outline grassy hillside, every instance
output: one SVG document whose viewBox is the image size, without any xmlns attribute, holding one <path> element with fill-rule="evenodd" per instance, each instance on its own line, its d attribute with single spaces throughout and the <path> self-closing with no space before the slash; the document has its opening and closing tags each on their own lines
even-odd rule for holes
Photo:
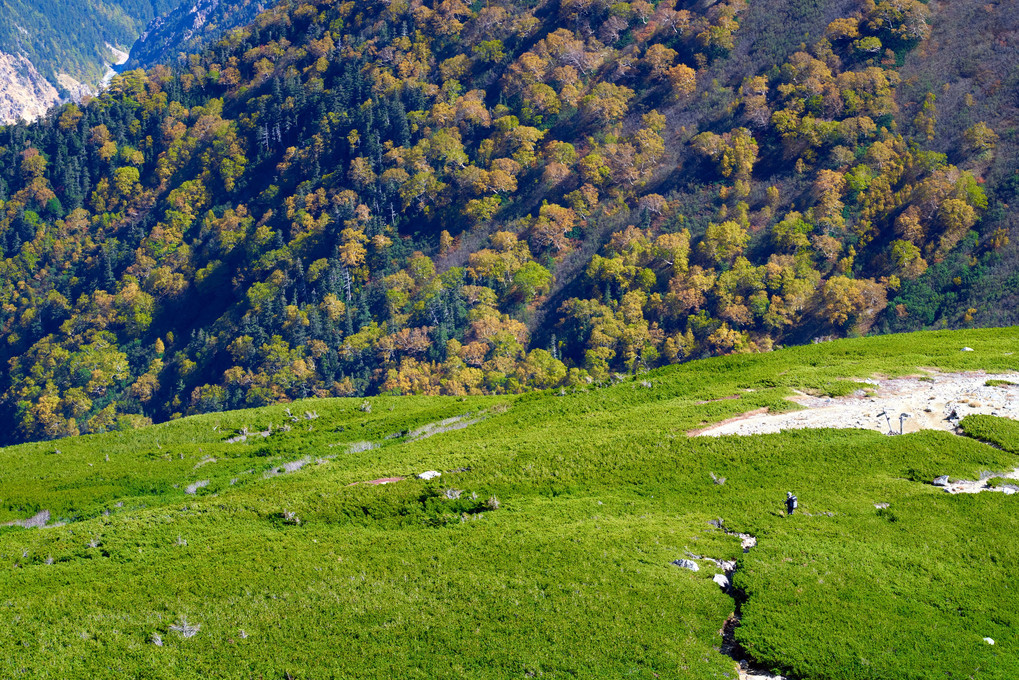
<svg viewBox="0 0 1019 680">
<path fill-rule="evenodd" d="M 735 662 L 720 653 L 722 624 L 737 605 L 710 579 L 716 571 L 707 560 L 696 573 L 669 564 L 690 554 L 738 560 L 735 584 L 743 622 L 735 637 L 761 664 L 801 678 L 1015 677 L 1019 655 L 1015 496 L 950 496 L 927 483 L 937 475 L 967 476 L 1019 466 L 1019 424 L 990 417 L 964 421 L 980 440 L 938 432 L 892 437 L 861 431 L 800 431 L 752 438 L 688 439 L 687 430 L 755 408 L 787 409 L 792 388 L 842 394 L 853 377 L 908 374 L 920 368 L 1018 370 L 1019 329 L 885 336 L 692 362 L 612 384 L 504 397 L 396 397 L 308 400 L 281 406 L 197 416 L 143 429 L 9 447 L 0 451 L 0 523 L 49 510 L 58 527 L 0 529 L 0 674 L 6 677 L 285 678 L 733 677 Z M 744 555 L 739 540 L 708 522 L 722 519 L 725 529 L 756 535 L 758 546 Z M 781 513 L 786 490 L 798 493 L 802 511 L 790 518 Z M 384 486 L 357 483 L 390 477 L 407 477 Z M 428 482 L 414 476 L 429 469 L 443 474 Z M 199 629 L 189 638 L 178 632 L 185 621 Z"/>
</svg>

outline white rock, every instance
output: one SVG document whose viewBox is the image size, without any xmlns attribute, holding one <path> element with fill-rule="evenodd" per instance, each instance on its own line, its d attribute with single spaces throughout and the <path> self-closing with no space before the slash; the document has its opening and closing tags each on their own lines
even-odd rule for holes
<svg viewBox="0 0 1019 680">
<path fill-rule="evenodd" d="M 948 475 L 945 475 L 937 477 L 933 480 L 933 485 L 937 486 L 946 487 L 949 485 L 949 479 Z"/>
<path fill-rule="evenodd" d="M 696 572 L 699 571 L 699 565 L 695 562 L 691 560 L 685 559 L 679 559 L 672 562 L 671 564 Z"/>
<path fill-rule="evenodd" d="M 728 589 L 730 585 L 730 581 L 728 577 L 723 574 L 715 574 L 711 579 L 721 587 L 724 590 Z"/>
<path fill-rule="evenodd" d="M 418 479 L 429 480 L 440 477 L 442 473 L 432 470 L 430 470 L 417 475 Z"/>
<path fill-rule="evenodd" d="M 983 640 L 989 645 L 993 645 L 996 643 L 995 642 L 992 638 L 988 637 L 984 637 Z"/>
<path fill-rule="evenodd" d="M 970 352 L 974 351 L 972 348 L 968 347 L 963 347 L 961 350 L 961 351 L 966 352 Z"/>
</svg>

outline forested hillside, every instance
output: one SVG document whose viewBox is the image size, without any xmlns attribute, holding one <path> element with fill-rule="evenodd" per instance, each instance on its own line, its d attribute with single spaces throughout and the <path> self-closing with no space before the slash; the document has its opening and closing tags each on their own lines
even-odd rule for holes
<svg viewBox="0 0 1019 680">
<path fill-rule="evenodd" d="M 255 0 L 192 0 L 185 2 L 166 14 L 156 18 L 146 27 L 145 31 L 132 47 L 130 58 L 125 65 L 126 69 L 144 68 L 162 64 L 172 63 L 181 58 L 201 50 L 228 30 L 248 24 L 260 12 L 275 3 Z"/>
<path fill-rule="evenodd" d="M 964 36 L 917 0 L 808 3 L 774 0 L 705 3 L 577 0 L 554 2 L 319 2 L 286 1 L 202 52 L 174 65 L 124 73 L 86 107 L 68 105 L 38 124 L 0 131 L 3 338 L 2 416 L 7 440 L 49 438 L 313 395 L 505 393 L 607 380 L 613 375 L 712 354 L 768 350 L 777 344 L 902 327 L 1006 321 L 1000 294 L 1016 281 L 1011 201 L 1016 190 L 1014 72 L 983 73 L 981 61 L 925 71 L 929 55 L 961 41 L 1002 41 L 1011 3 L 967 7 L 993 17 Z"/>
</svg>

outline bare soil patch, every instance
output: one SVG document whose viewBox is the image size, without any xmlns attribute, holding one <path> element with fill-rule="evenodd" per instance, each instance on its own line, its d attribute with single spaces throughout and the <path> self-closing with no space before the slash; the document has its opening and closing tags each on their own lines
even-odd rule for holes
<svg viewBox="0 0 1019 680">
<path fill-rule="evenodd" d="M 749 435 L 775 433 L 791 429 L 818 428 L 866 429 L 895 434 L 907 433 L 930 429 L 955 431 L 960 420 L 967 415 L 980 414 L 1019 419 L 1019 385 L 985 385 L 987 381 L 1009 381 L 1019 383 L 1019 373 L 989 374 L 983 372 L 943 373 L 933 372 L 927 375 L 901 378 L 860 380 L 860 390 L 847 397 L 817 397 L 801 393 L 789 398 L 804 409 L 786 413 L 770 414 L 754 411 L 690 432 L 691 436 Z"/>
</svg>

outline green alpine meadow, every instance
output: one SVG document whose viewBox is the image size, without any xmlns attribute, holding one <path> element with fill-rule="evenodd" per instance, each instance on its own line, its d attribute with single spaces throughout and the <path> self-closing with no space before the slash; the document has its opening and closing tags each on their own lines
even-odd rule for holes
<svg viewBox="0 0 1019 680">
<path fill-rule="evenodd" d="M 894 436 L 864 429 L 807 429 L 755 436 L 691 437 L 707 425 L 750 412 L 794 410 L 793 393 L 859 400 L 875 378 L 1014 372 L 1019 366 L 1019 328 L 880 336 L 708 359 L 581 387 L 503 396 L 333 398 L 194 416 L 144 428 L 7 447 L 0 452 L 0 521 L 43 525 L 0 528 L 0 675 L 12 678 L 737 678 L 738 660 L 755 672 L 814 679 L 1014 677 L 1019 668 L 1019 557 L 1016 497 L 999 492 L 950 494 L 933 483 L 941 476 L 970 481 L 1019 468 L 1019 422 L 989 415 L 963 416 L 959 432 L 925 431 Z M 793 515 L 785 510 L 787 491 L 800 499 Z M 1011 400 L 1017 386 L 994 385 Z"/>
</svg>

